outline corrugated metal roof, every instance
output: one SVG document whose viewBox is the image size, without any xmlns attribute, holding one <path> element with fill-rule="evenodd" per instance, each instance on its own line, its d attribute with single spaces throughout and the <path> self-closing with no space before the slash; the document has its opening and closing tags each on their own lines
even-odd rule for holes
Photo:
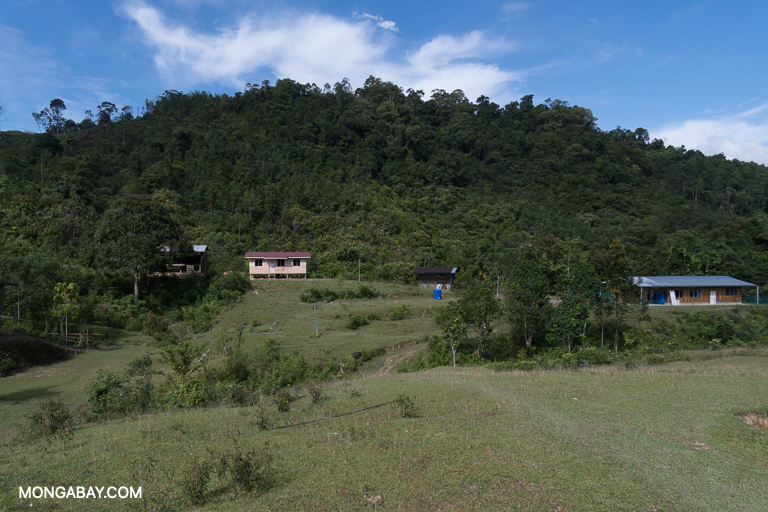
<svg viewBox="0 0 768 512">
<path fill-rule="evenodd" d="M 457 268 L 445 267 L 429 267 L 425 268 L 417 268 L 412 271 L 416 274 L 454 274 L 457 270 Z"/>
<path fill-rule="evenodd" d="M 205 252 L 207 249 L 207 245 L 192 245 L 193 251 L 198 252 Z"/>
<path fill-rule="evenodd" d="M 251 258 L 257 259 L 272 258 L 282 259 L 299 258 L 311 258 L 311 252 L 248 252 L 244 255 L 246 259 Z"/>
<path fill-rule="evenodd" d="M 726 276 L 637 276 L 632 278 L 636 285 L 646 288 L 660 288 L 679 287 L 683 288 L 690 287 L 727 287 L 750 286 L 757 286 L 751 283 Z"/>
</svg>

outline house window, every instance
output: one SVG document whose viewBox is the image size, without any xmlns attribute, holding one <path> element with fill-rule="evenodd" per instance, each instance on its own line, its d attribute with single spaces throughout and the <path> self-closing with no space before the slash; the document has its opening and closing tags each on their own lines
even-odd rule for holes
<svg viewBox="0 0 768 512">
<path fill-rule="evenodd" d="M 262 266 L 263 260 L 259 260 L 261 259 L 257 260 L 252 260 L 253 266 L 260 267 Z"/>
<path fill-rule="evenodd" d="M 739 294 L 739 289 L 737 288 L 726 288 L 726 292 L 725 295 L 728 296 L 738 296 Z"/>
<path fill-rule="evenodd" d="M 278 267 L 285 267 L 285 261 L 287 260 L 277 260 L 276 265 Z"/>
<path fill-rule="evenodd" d="M 673 290 L 674 293 L 676 298 L 679 299 L 684 297 L 685 295 L 685 294 L 684 290 L 680 289 Z"/>
<path fill-rule="evenodd" d="M 296 267 L 301 266 L 301 260 L 299 259 L 294 259 L 293 262 L 293 266 Z"/>
<path fill-rule="evenodd" d="M 689 292 L 690 299 L 691 298 L 701 298 L 702 296 L 702 290 L 700 289 L 691 289 Z"/>
</svg>

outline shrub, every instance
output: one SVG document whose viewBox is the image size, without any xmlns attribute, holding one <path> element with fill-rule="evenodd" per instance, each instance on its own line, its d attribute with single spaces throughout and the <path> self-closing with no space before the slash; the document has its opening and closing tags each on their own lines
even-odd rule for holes
<svg viewBox="0 0 768 512">
<path fill-rule="evenodd" d="M 313 382 L 309 387 L 309 391 L 313 404 L 317 404 L 325 398 L 325 390 L 324 386 L 317 382 Z"/>
<path fill-rule="evenodd" d="M 233 487 L 245 492 L 257 491 L 261 493 L 266 491 L 272 486 L 272 455 L 267 451 L 259 452 L 255 448 L 244 453 L 240 452 L 223 455 L 219 462 L 219 474 L 224 475 L 228 474 Z"/>
<path fill-rule="evenodd" d="M 393 403 L 393 407 L 399 410 L 402 417 L 412 418 L 417 416 L 418 408 L 413 401 L 412 398 L 402 393 Z"/>
<path fill-rule="evenodd" d="M 394 321 L 406 319 L 410 316 L 410 312 L 408 304 L 401 304 L 401 306 L 391 306 L 389 309 L 389 320 Z"/>
<path fill-rule="evenodd" d="M 358 328 L 369 324 L 368 320 L 358 315 L 351 314 L 345 328 L 353 330 Z"/>
<path fill-rule="evenodd" d="M 204 504 L 208 500 L 207 492 L 207 488 L 211 478 L 211 473 L 213 468 L 210 462 L 206 461 L 199 461 L 195 460 L 188 468 L 181 485 L 182 494 L 192 505 L 196 506 Z"/>
<path fill-rule="evenodd" d="M 291 404 L 293 400 L 290 394 L 287 390 L 280 390 L 273 396 L 273 400 L 279 412 L 289 412 Z"/>
<path fill-rule="evenodd" d="M 123 413 L 130 409 L 128 393 L 124 393 L 123 387 L 126 380 L 126 376 L 120 372 L 110 370 L 98 369 L 96 380 L 88 384 L 88 401 L 91 405 L 92 410 L 94 414 L 99 415 L 118 413 Z"/>
<path fill-rule="evenodd" d="M 339 298 L 339 294 L 336 292 L 327 288 L 322 289 L 314 287 L 312 287 L 300 295 L 300 299 L 302 302 L 315 303 L 323 300 L 326 302 L 331 302 Z"/>
<path fill-rule="evenodd" d="M 74 419 L 70 410 L 60 401 L 49 400 L 48 402 L 40 405 L 35 413 L 29 416 L 30 422 L 30 429 L 33 435 L 39 435 L 65 437 L 71 433 L 74 425 Z"/>
<path fill-rule="evenodd" d="M 357 295 L 358 298 L 363 299 L 372 299 L 376 298 L 380 295 L 379 292 L 370 287 L 366 285 L 359 285 Z"/>
</svg>

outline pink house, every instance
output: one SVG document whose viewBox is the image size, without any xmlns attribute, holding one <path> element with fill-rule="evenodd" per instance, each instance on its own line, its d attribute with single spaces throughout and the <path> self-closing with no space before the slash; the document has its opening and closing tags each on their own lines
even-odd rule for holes
<svg viewBox="0 0 768 512">
<path fill-rule="evenodd" d="M 311 252 L 246 252 L 245 257 L 248 263 L 248 272 L 251 278 L 260 277 L 275 278 L 281 275 L 288 277 L 296 275 L 306 278 L 307 274 L 307 263 L 311 256 Z"/>
</svg>

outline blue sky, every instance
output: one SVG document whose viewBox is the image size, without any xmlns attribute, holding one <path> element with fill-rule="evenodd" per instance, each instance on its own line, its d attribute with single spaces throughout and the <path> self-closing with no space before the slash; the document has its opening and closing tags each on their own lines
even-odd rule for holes
<svg viewBox="0 0 768 512">
<path fill-rule="evenodd" d="M 601 1 L 407 1 L 339 0 L 335 1 L 147 0 L 139 1 L 3 0 L 0 16 L 0 130 L 39 130 L 30 113 L 42 111 L 54 97 L 63 99 L 68 108 L 64 115 L 77 121 L 103 101 L 136 108 L 168 89 L 233 94 L 246 84 L 285 78 L 321 86 L 348 78 L 356 88 L 370 75 L 430 94 L 433 89 L 462 89 L 471 101 L 484 94 L 502 106 L 530 93 L 537 103 L 551 97 L 591 109 L 601 129 L 641 127 L 670 144 L 768 165 L 768 5 L 765 1 L 631 2 Z"/>
</svg>

